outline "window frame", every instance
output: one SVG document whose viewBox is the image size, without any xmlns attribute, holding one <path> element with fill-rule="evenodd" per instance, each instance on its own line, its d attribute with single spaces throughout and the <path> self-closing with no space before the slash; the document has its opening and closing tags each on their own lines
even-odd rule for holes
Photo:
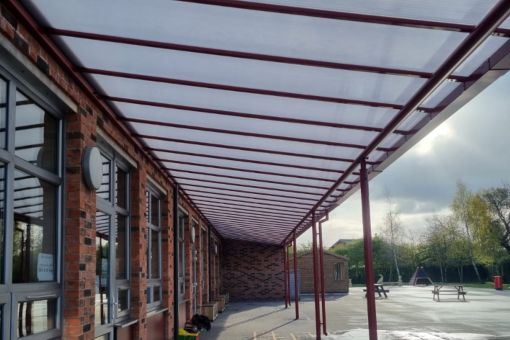
<svg viewBox="0 0 510 340">
<path fill-rule="evenodd" d="M 152 311 L 158 309 L 163 303 L 163 298 L 162 293 L 163 285 L 162 278 L 163 274 L 162 269 L 162 228 L 164 195 L 157 189 L 155 185 L 148 182 L 146 191 L 147 217 L 146 219 L 147 225 L 147 287 L 146 291 L 147 297 L 147 311 Z M 152 278 L 152 260 L 151 258 L 153 241 L 152 238 L 152 232 L 156 232 L 158 239 L 157 243 L 158 249 L 157 251 L 158 255 L 158 268 L 159 274 L 157 278 Z M 158 219 L 157 224 L 154 224 L 152 220 L 152 198 L 156 199 L 158 203 L 158 212 L 157 210 Z M 154 302 L 154 290 L 159 289 L 159 300 Z"/>
<path fill-rule="evenodd" d="M 178 212 L 178 221 L 177 232 L 178 236 L 176 244 L 177 248 L 178 256 L 178 268 L 179 269 L 182 268 L 182 274 L 178 271 L 178 304 L 182 303 L 186 301 L 186 241 L 186 224 L 189 224 L 189 215 L 186 210 L 179 207 Z M 180 223 L 182 220 L 182 224 Z"/>
<path fill-rule="evenodd" d="M 335 262 L 334 269 L 334 281 L 341 281 L 342 279 L 342 267 L 343 267 L 341 262 Z"/>
<path fill-rule="evenodd" d="M 55 314 L 55 328 L 44 332 L 23 337 L 19 339 L 47 339 L 62 336 L 62 312 L 63 294 L 62 275 L 64 246 L 63 241 L 63 218 L 65 209 L 64 188 L 64 137 L 65 133 L 64 124 L 64 114 L 69 108 L 57 97 L 50 92 L 45 91 L 46 87 L 39 83 L 38 79 L 30 79 L 31 75 L 25 72 L 24 67 L 17 64 L 7 57 L 0 65 L 0 79 L 6 83 L 6 126 L 5 147 L 0 149 L 0 163 L 5 165 L 4 213 L 4 249 L 3 280 L 0 284 L 0 305 L 2 309 L 2 322 L 0 336 L 6 339 L 18 339 L 16 330 L 17 318 L 17 303 L 32 300 L 33 297 L 51 296 L 57 298 Z M 52 212 L 54 220 L 55 233 L 54 237 L 55 247 L 55 280 L 50 282 L 12 283 L 13 272 L 14 202 L 14 171 L 20 171 L 42 180 L 55 187 L 55 197 Z M 16 94 L 20 92 L 57 121 L 55 154 L 56 164 L 54 171 L 47 170 L 16 155 L 15 145 L 16 127 Z"/>
<path fill-rule="evenodd" d="M 94 337 L 99 337 L 107 334 L 112 331 L 114 325 L 120 323 L 129 319 L 131 310 L 131 260 L 130 256 L 131 250 L 131 216 L 130 212 L 131 202 L 131 172 L 132 168 L 129 162 L 115 150 L 114 146 L 109 144 L 99 136 L 98 138 L 97 145 L 100 150 L 101 155 L 110 161 L 109 186 L 109 199 L 103 198 L 96 194 L 96 210 L 108 215 L 110 219 L 109 232 L 109 245 L 116 245 L 118 218 L 120 214 L 125 220 L 125 262 L 124 262 L 126 274 L 125 278 L 117 279 L 116 260 L 116 247 L 112 246 L 109 247 L 109 276 L 108 281 L 109 285 L 108 290 L 110 295 L 109 302 L 108 322 L 101 325 L 95 325 L 95 333 Z M 125 207 L 117 206 L 116 193 L 117 168 L 121 169 L 126 174 Z M 118 311 L 119 301 L 119 290 L 127 290 L 127 300 L 128 306 L 126 310 Z"/>
</svg>

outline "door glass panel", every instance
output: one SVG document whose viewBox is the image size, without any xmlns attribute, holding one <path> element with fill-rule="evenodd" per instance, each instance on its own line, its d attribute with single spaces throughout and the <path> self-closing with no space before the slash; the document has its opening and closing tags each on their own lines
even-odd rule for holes
<svg viewBox="0 0 510 340">
<path fill-rule="evenodd" d="M 18 302 L 17 315 L 17 337 L 23 337 L 43 332 L 55 328 L 56 324 L 56 319 L 57 299 L 30 301 Z"/>
<path fill-rule="evenodd" d="M 15 124 L 16 128 L 15 139 L 15 155 L 29 162 L 47 170 L 55 172 L 57 166 L 58 152 L 58 120 L 21 93 L 22 92 L 16 91 L 16 107 Z"/>
<path fill-rule="evenodd" d="M 56 187 L 44 181 L 20 171 L 16 170 L 14 185 L 14 220 L 13 243 L 13 283 L 23 283 L 49 281 L 55 281 L 56 275 Z"/>
<path fill-rule="evenodd" d="M 151 206 L 150 204 L 151 210 L 151 216 L 150 223 L 155 226 L 159 226 L 160 223 L 159 218 L 159 199 L 153 195 L 151 195 Z"/>
<path fill-rule="evenodd" d="M 122 288 L 118 290 L 118 311 L 117 311 L 119 314 L 128 310 L 129 308 L 129 290 L 124 288 Z"/>
<path fill-rule="evenodd" d="M 159 232 L 154 230 L 151 230 L 151 252 L 150 256 L 151 268 L 151 277 L 152 279 L 156 279 L 160 277 L 159 268 Z"/>
<path fill-rule="evenodd" d="M 109 253 L 110 216 L 97 210 L 96 217 L 96 260 L 95 305 L 95 325 L 105 324 L 109 322 L 109 302 L 110 298 L 109 289 L 109 281 L 110 277 L 109 268 L 109 261 L 110 263 Z"/>
<path fill-rule="evenodd" d="M 116 265 L 116 279 L 127 279 L 127 238 L 126 217 L 117 213 L 116 224 L 117 225 L 116 232 L 116 257 L 115 261 Z"/>
<path fill-rule="evenodd" d="M 161 298 L 160 293 L 160 286 L 154 286 L 153 289 L 153 301 L 151 302 L 159 302 Z"/>
<path fill-rule="evenodd" d="M 0 148 L 5 148 L 6 144 L 6 122 L 7 102 L 7 87 L 8 89 L 7 83 L 4 79 L 0 77 Z"/>
</svg>

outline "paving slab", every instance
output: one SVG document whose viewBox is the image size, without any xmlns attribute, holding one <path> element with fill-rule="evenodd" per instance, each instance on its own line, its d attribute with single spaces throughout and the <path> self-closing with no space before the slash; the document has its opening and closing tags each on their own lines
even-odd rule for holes
<svg viewBox="0 0 510 340">
<path fill-rule="evenodd" d="M 441 302 L 432 301 L 432 287 L 404 287 L 389 287 L 390 291 L 387 299 L 377 297 L 376 304 L 380 340 L 494 340 L 510 340 L 510 291 L 499 291 L 488 289 L 467 288 L 466 302 L 457 300 L 456 295 L 441 296 Z M 300 305 L 300 320 L 295 320 L 294 305 L 286 310 L 282 301 L 255 301 L 231 302 L 213 323 L 211 331 L 201 333 L 200 340 L 220 339 L 231 340 L 254 339 L 252 340 L 315 339 L 315 320 L 313 296 L 308 295 L 301 298 Z M 327 295 L 327 309 L 326 313 L 328 336 L 322 339 L 368 339 L 366 301 L 362 288 L 351 288 L 349 295 Z"/>
</svg>

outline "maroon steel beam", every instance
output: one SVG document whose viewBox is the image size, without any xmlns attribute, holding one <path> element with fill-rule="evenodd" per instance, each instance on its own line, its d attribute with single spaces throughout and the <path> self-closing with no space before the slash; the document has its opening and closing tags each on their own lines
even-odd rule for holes
<svg viewBox="0 0 510 340">
<path fill-rule="evenodd" d="M 313 280 L 314 294 L 315 312 L 316 334 L 316 339 L 320 340 L 321 336 L 321 329 L 320 325 L 321 313 L 319 306 L 319 296 L 318 289 L 319 291 L 318 265 L 317 242 L 317 232 L 316 227 L 315 210 L 312 213 L 312 249 L 313 271 Z"/>
<path fill-rule="evenodd" d="M 97 74 L 128 79 L 132 79 L 170 84 L 235 92 L 271 96 L 323 102 L 341 104 L 345 104 L 360 105 L 374 107 L 383 107 L 397 109 L 402 106 L 395 103 L 380 102 L 357 99 L 325 96 L 299 93 L 262 89 L 211 83 L 193 81 L 164 77 L 130 73 L 108 70 L 85 68 L 78 69 L 84 73 Z M 245 118 L 250 118 L 291 122 L 293 121 L 300 124 L 328 126 L 349 129 L 357 129 L 380 132 L 382 128 L 374 128 L 344 124 L 339 124 L 304 120 L 258 115 L 253 115 L 241 113 L 233 113 L 229 115 L 241 116 Z M 203 110 L 210 110 L 193 107 L 193 111 L 203 112 Z M 187 107 L 174 104 L 168 104 L 174 107 Z M 406 134 L 405 130 L 397 132 L 398 133 Z M 229 111 L 211 110 L 213 111 L 227 112 Z M 109 98 L 107 96 L 103 99 L 114 100 Z"/>
<path fill-rule="evenodd" d="M 373 268 L 373 255 L 371 230 L 370 207 L 369 195 L 368 178 L 366 164 L 362 160 L 360 169 L 361 175 L 361 180 L 360 184 L 363 222 L 364 248 L 365 277 L 367 304 L 369 335 L 370 340 L 377 340 L 377 324 L 375 298 L 375 280 Z"/>
<path fill-rule="evenodd" d="M 135 136 L 140 138 L 157 140 L 177 143 L 197 145 L 216 148 L 238 150 L 250 152 L 262 153 L 279 155 L 295 157 L 300 158 L 307 158 L 321 160 L 326 160 L 351 163 L 356 160 L 354 159 L 328 156 L 289 152 L 275 150 L 245 147 L 232 145 L 212 143 L 198 141 L 178 139 L 174 138 L 167 137 L 146 135 L 140 134 L 136 134 Z M 367 162 L 367 164 L 377 164 L 377 162 Z"/>
<path fill-rule="evenodd" d="M 189 187 L 186 191 L 190 193 L 196 193 L 209 194 L 221 196 L 232 197 L 242 198 L 246 199 L 250 199 L 258 201 L 258 200 L 263 201 L 281 203 L 287 203 L 292 205 L 309 207 L 314 203 L 297 202 L 284 200 L 280 200 L 268 198 L 254 197 L 252 196 L 238 195 L 227 193 L 221 193 L 213 192 L 205 190 L 201 190 L 190 188 Z"/>
<path fill-rule="evenodd" d="M 324 279 L 325 281 L 324 268 L 324 252 L 322 232 L 322 224 L 329 220 L 328 213 L 324 218 L 319 221 L 319 250 L 320 248 L 319 259 L 320 277 L 321 295 L 322 313 L 322 317 L 323 335 L 327 335 L 326 309 L 325 294 L 325 286 Z"/>
<path fill-rule="evenodd" d="M 251 209 L 239 208 L 236 204 L 235 208 L 229 208 L 228 204 L 222 205 L 211 204 L 209 203 L 205 205 L 199 203 L 197 204 L 200 208 L 218 211 L 223 211 L 224 213 L 235 212 L 243 213 L 247 214 L 256 213 L 255 216 L 270 216 L 274 215 L 278 217 L 296 218 L 300 218 L 302 216 L 299 214 L 288 214 L 280 213 L 280 211 L 260 210 L 252 208 Z"/>
<path fill-rule="evenodd" d="M 258 174 L 274 176 L 292 178 L 296 178 L 308 180 L 313 180 L 327 182 L 334 182 L 334 180 L 320 178 L 320 177 L 303 176 L 297 175 L 292 175 L 283 173 L 264 171 L 234 167 L 229 167 L 209 164 L 203 163 L 189 162 L 173 160 L 171 161 L 165 161 L 166 163 L 170 163 L 186 165 L 197 166 L 203 168 L 209 168 L 225 170 L 241 172 L 254 173 Z M 341 171 L 338 172 L 341 173 Z"/>
<path fill-rule="evenodd" d="M 263 201 L 265 205 L 273 205 L 282 207 L 301 208 L 307 207 L 310 205 L 308 204 L 296 203 L 287 201 L 283 201 L 271 200 L 255 199 L 251 197 L 239 196 L 227 195 L 223 195 L 215 193 L 205 192 L 200 192 L 196 190 L 188 190 L 191 196 L 195 197 L 218 198 L 234 202 L 251 203 L 256 203 L 256 202 L 240 200 L 238 199 L 232 199 L 229 197 L 238 197 L 246 199 L 252 199 L 256 201 Z M 277 204 L 279 203 L 288 204 L 288 205 Z M 217 196 L 210 196 L 213 195 L 219 195 Z"/>
<path fill-rule="evenodd" d="M 338 142 L 294 137 L 274 135 L 270 134 L 256 133 L 245 131 L 237 131 L 226 129 L 215 128 L 167 122 L 149 120 L 145 119 L 131 118 L 123 118 L 124 121 L 132 123 L 169 127 L 188 130 L 210 132 L 220 134 L 234 135 L 238 136 L 251 137 L 266 139 L 270 139 L 309 144 L 324 145 L 338 147 L 359 149 L 363 149 L 367 146 L 359 144 Z M 382 151 L 387 150 L 387 148 L 378 148 Z"/>
<path fill-rule="evenodd" d="M 273 207 L 289 209 L 289 211 L 296 211 L 300 210 L 305 213 L 306 208 L 292 206 L 290 205 L 283 205 L 272 203 L 265 203 L 246 201 L 228 198 L 220 197 L 209 196 L 205 195 L 193 194 L 197 201 L 204 202 L 209 202 L 213 200 L 225 201 L 225 203 L 230 203 L 234 202 L 236 205 L 240 203 L 247 203 L 251 205 L 260 206 L 267 208 Z M 249 206 L 248 204 L 244 206 Z"/>
<path fill-rule="evenodd" d="M 284 246 L 283 249 L 283 274 L 284 288 L 284 292 L 285 308 L 288 308 L 288 289 L 286 277 L 287 262 L 286 258 L 287 258 L 286 250 L 286 246 Z"/>
<path fill-rule="evenodd" d="M 287 218 L 280 218 L 269 215 L 248 214 L 248 213 L 243 214 L 222 210 L 213 209 L 204 207 L 203 210 L 204 214 L 210 217 L 217 217 L 222 218 L 226 216 L 230 219 L 240 221 L 245 221 L 264 222 L 269 218 L 273 221 L 290 224 L 295 222 L 299 217 L 291 219 Z"/>
<path fill-rule="evenodd" d="M 229 116 L 232 116 L 231 111 L 226 111 L 204 108 L 197 108 L 189 106 L 177 105 L 178 104 L 149 101 L 137 99 L 118 97 L 111 97 L 106 94 L 100 94 L 101 99 L 135 104 L 149 106 L 184 110 L 188 110 L 208 113 L 221 114 L 218 112 L 230 112 Z M 381 102 L 347 98 L 337 98 L 333 102 L 332 98 L 328 101 L 338 104 L 354 105 L 399 110 L 404 106 L 396 103 Z M 261 118 L 257 118 L 256 115 L 246 114 L 245 118 L 263 119 Z M 419 110 L 431 111 L 431 109 L 423 107 Z M 308 98 L 304 98 L 302 99 L 312 100 L 313 96 L 308 96 Z M 242 113 L 237 113 L 236 117 L 242 115 Z M 269 116 L 263 116 L 266 121 Z M 320 101 L 326 101 L 323 97 L 319 97 L 324 99 Z M 316 101 L 320 98 L 315 99 Z"/>
<path fill-rule="evenodd" d="M 185 173 L 216 177 L 233 179 L 250 181 L 266 183 L 270 183 L 274 184 L 290 186 L 298 186 L 315 189 L 327 189 L 327 187 L 324 187 L 299 183 L 283 182 L 276 181 L 270 180 L 254 179 L 246 177 L 233 176 L 211 173 L 195 171 L 178 169 L 166 168 L 168 171 Z"/>
<path fill-rule="evenodd" d="M 296 164 L 292 164 L 275 162 L 260 161 L 240 158 L 219 156 L 205 154 L 186 152 L 176 152 L 167 150 L 169 151 L 163 151 L 172 154 L 179 154 L 205 158 L 217 159 L 245 163 L 266 165 L 297 169 L 317 171 L 320 172 L 338 173 L 342 170 L 334 169 L 328 169 L 316 167 L 306 166 Z M 157 158 L 158 161 L 165 162 L 172 162 L 175 160 L 162 158 Z M 155 151 L 162 151 L 159 149 Z M 153 150 L 153 148 L 150 149 Z"/>
<path fill-rule="evenodd" d="M 269 172 L 252 170 L 230 167 L 223 167 L 215 166 L 199 165 L 195 162 L 195 166 L 198 166 L 206 168 L 214 168 L 224 170 L 234 171 L 248 173 L 253 173 L 271 176 L 275 176 L 288 178 L 295 179 L 300 179 L 312 181 L 330 182 L 334 182 L 334 180 L 326 179 L 318 177 L 303 176 L 295 175 L 291 175 L 280 173 Z M 189 170 L 172 168 L 165 167 L 164 169 L 168 171 L 176 172 L 199 173 L 201 172 L 193 172 Z M 213 173 L 200 173 L 206 175 L 213 176 Z M 260 180 L 262 181 L 270 183 L 275 181 L 265 180 Z M 304 186 L 301 184 L 294 184 L 297 186 Z M 220 175 L 223 177 L 229 177 L 226 175 Z M 276 184 L 282 184 L 281 182 Z M 285 183 L 288 185 L 291 183 Z"/>
<path fill-rule="evenodd" d="M 47 34 L 72 37 L 100 41 L 118 43 L 147 47 L 179 51 L 244 59 L 307 66 L 333 69 L 346 70 L 393 75 L 410 76 L 425 78 L 431 77 L 432 73 L 414 70 L 410 70 L 394 68 L 389 68 L 367 65 L 343 63 L 321 60 L 317 60 L 284 56 L 271 55 L 256 53 L 212 48 L 149 40 L 115 36 L 103 34 L 68 30 L 49 27 L 43 28 Z"/>
<path fill-rule="evenodd" d="M 230 221 L 227 216 L 224 218 L 211 218 L 211 221 L 229 226 L 233 226 L 237 227 L 237 230 L 243 231 L 249 230 L 251 232 L 258 229 L 264 234 L 268 234 L 269 231 L 269 237 L 272 237 L 271 232 L 276 231 L 280 231 L 288 228 L 282 228 L 281 224 L 269 224 L 243 221 L 244 222 L 234 220 Z"/>
<path fill-rule="evenodd" d="M 271 218 L 274 221 L 285 223 L 293 223 L 301 217 L 299 216 L 288 217 L 269 214 L 258 214 L 254 212 L 241 211 L 222 209 L 207 206 L 202 208 L 204 212 L 207 216 L 217 216 L 219 217 L 226 216 L 239 219 L 247 219 L 255 221 Z"/>
<path fill-rule="evenodd" d="M 410 115 L 418 108 L 420 104 L 436 90 L 461 64 L 479 45 L 483 43 L 488 36 L 507 18 L 510 13 L 510 0 L 502 0 L 496 4 L 480 23 L 461 43 L 455 50 L 437 70 L 434 74 L 413 96 L 404 106 L 404 107 L 387 125 L 384 130 L 374 139 L 331 187 L 310 211 L 304 216 L 302 221 L 295 226 L 295 230 L 303 223 L 313 210 L 322 205 L 326 200 L 335 190 L 358 166 L 362 161 L 365 162 L 373 151 L 377 149 L 378 145 Z M 294 230 L 287 237 L 288 239 Z"/>
<path fill-rule="evenodd" d="M 215 184 L 235 186 L 250 188 L 261 189 L 271 190 L 276 191 L 289 193 L 302 194 L 317 196 L 321 196 L 321 193 L 317 193 L 311 192 L 277 188 L 264 186 L 260 186 L 244 184 L 229 182 L 208 180 L 197 178 L 182 176 L 173 176 L 177 180 L 186 180 L 200 182 L 210 183 Z"/>
<path fill-rule="evenodd" d="M 295 306 L 296 320 L 300 319 L 299 318 L 299 284 L 298 280 L 297 259 L 297 250 L 296 237 L 294 232 L 293 245 L 293 256 L 294 276 L 294 289 L 295 297 L 294 295 L 295 302 L 294 300 Z"/>
<path fill-rule="evenodd" d="M 222 191 L 226 191 L 238 193 L 243 193 L 261 195 L 272 197 L 287 198 L 291 198 L 299 200 L 313 201 L 314 199 L 310 197 L 291 196 L 285 195 L 281 195 L 257 191 L 242 190 L 236 189 L 227 188 L 212 186 L 181 183 L 181 186 L 185 186 L 195 188 L 199 188 L 212 189 Z"/>
<path fill-rule="evenodd" d="M 286 208 L 280 209 L 272 205 L 263 205 L 259 206 L 255 205 L 248 205 L 236 203 L 235 205 L 237 209 L 249 211 L 253 211 L 268 212 L 272 211 L 277 212 L 284 216 L 296 216 L 288 213 L 293 213 L 300 214 L 305 210 L 294 210 L 288 207 Z M 228 207 L 233 204 L 229 200 L 221 200 L 217 201 L 204 199 L 200 198 L 197 198 L 196 201 L 199 206 L 203 204 L 207 206 Z M 252 204 L 257 204 L 256 202 Z"/>
<path fill-rule="evenodd" d="M 306 7 L 301 7 L 242 0 L 178 0 L 178 1 L 237 8 L 260 11 L 311 17 L 348 21 L 362 22 L 374 24 L 389 25 L 426 29 L 443 30 L 470 33 L 476 29 L 476 25 L 448 22 L 435 21 L 429 20 L 387 16 L 382 15 L 358 13 L 329 10 Z M 506 35 L 510 35 L 510 30 L 497 28 L 495 33 Z"/>
</svg>

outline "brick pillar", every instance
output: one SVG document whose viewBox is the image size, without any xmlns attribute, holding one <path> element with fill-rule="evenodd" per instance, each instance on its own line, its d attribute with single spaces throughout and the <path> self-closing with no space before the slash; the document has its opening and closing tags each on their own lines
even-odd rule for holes
<svg viewBox="0 0 510 340">
<path fill-rule="evenodd" d="M 147 177 L 145 170 L 141 166 L 132 172 L 131 181 L 131 264 L 131 317 L 138 320 L 133 330 L 134 338 L 138 340 L 145 340 L 147 337 L 146 324 L 147 302 L 146 290 L 147 272 L 147 234 L 146 207 L 146 201 L 145 196 Z"/>
<path fill-rule="evenodd" d="M 81 163 L 83 152 L 86 146 L 95 145 L 95 121 L 90 109 L 80 109 L 77 114 L 70 114 L 65 116 L 66 132 L 65 187 L 64 248 L 63 253 L 64 259 L 63 282 L 64 287 L 63 322 L 63 339 L 94 339 L 95 272 L 96 255 L 95 250 L 95 210 L 96 200 L 95 191 L 90 190 L 86 187 L 82 176 Z"/>
<path fill-rule="evenodd" d="M 174 260 L 174 241 L 173 232 L 175 227 L 173 224 L 173 192 L 168 190 L 166 198 L 163 204 L 162 229 L 162 275 L 163 303 L 164 307 L 169 308 L 165 318 L 166 326 L 166 330 L 165 339 L 173 339 L 174 321 L 173 315 L 174 313 L 174 268 L 173 264 Z"/>
</svg>

